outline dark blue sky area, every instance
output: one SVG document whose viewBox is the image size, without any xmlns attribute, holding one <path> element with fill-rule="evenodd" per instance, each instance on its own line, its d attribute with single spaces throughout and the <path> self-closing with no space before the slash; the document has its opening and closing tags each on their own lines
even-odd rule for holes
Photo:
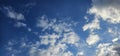
<svg viewBox="0 0 120 56">
<path fill-rule="evenodd" d="M 25 15 L 25 19 L 28 21 L 23 21 L 28 24 L 29 27 L 33 28 L 35 22 L 36 22 L 35 19 L 40 16 L 45 15 L 47 15 L 48 18 L 55 18 L 60 19 L 64 18 L 63 19 L 67 17 L 72 17 L 70 18 L 74 21 L 78 21 L 81 22 L 81 25 L 86 22 L 82 22 L 84 21 L 84 17 L 86 14 L 87 9 L 90 8 L 91 4 L 90 6 L 91 1 L 89 0 L 33 0 L 35 1 L 29 0 L 30 1 L 26 0 L 3 0 L 3 1 L 1 0 L 0 3 L 1 8 L 5 6 L 8 7 L 12 7 L 12 9 L 20 13 L 23 13 Z M 5 41 L 8 37 L 8 39 L 13 37 L 14 36 L 15 38 L 15 35 L 19 35 L 20 37 L 22 33 L 24 36 L 24 33 L 26 33 L 27 31 L 26 32 L 24 30 L 26 30 L 25 28 L 22 29 L 24 32 L 23 32 L 21 31 L 20 35 L 17 33 L 20 29 L 14 29 L 15 28 L 11 26 L 14 22 L 14 20 L 12 20 L 7 17 L 6 17 L 5 13 L 6 14 L 5 10 L 1 10 L 0 12 L 1 16 L 0 14 L 1 19 L 0 22 L 2 24 L 0 24 L 2 27 L 1 26 L 2 30 L 1 28 L 2 35 L 2 39 L 6 38 L 5 39 Z M 29 5 L 25 5 L 29 3 L 30 3 L 32 4 Z"/>
<path fill-rule="evenodd" d="M 23 27 L 19 28 L 13 27 L 14 23 L 18 22 L 22 22 L 27 24 L 27 27 L 30 27 L 33 31 L 37 31 L 41 29 L 40 28 L 36 28 L 35 23 L 36 25 L 36 18 L 43 16 L 41 15 L 46 15 L 47 17 L 51 19 L 56 18 L 58 20 L 63 20 L 67 18 L 71 18 L 71 21 L 74 21 L 79 22 L 79 27 L 76 27 L 75 30 L 77 32 L 83 34 L 81 31 L 82 31 L 82 27 L 85 22 L 84 16 L 88 13 L 85 12 L 91 7 L 91 0 L 0 0 L 0 49 L 5 47 L 5 44 L 9 43 L 7 42 L 9 41 L 14 39 L 14 40 L 18 41 L 18 43 L 22 41 L 20 40 L 23 36 L 23 38 L 27 38 L 29 39 L 28 42 L 31 41 L 36 42 L 34 41 L 38 40 L 38 36 L 37 36 L 34 34 L 27 31 L 27 28 Z M 18 13 L 22 13 L 24 15 L 25 19 L 25 20 L 21 21 L 23 20 L 17 21 L 19 20 L 10 19 L 12 18 L 7 17 L 7 12 L 8 10 L 2 8 L 7 7 L 8 7 L 12 10 L 13 10 Z M 3 51 L 0 51 L 0 55 L 2 53 L 5 53 L 5 50 L 1 50 Z M 6 55 L 7 54 L 2 54 L 2 56 Z M 19 46 L 20 45 L 16 45 L 15 47 Z M 88 34 L 87 32 L 86 34 Z M 78 32 L 79 31 L 81 32 Z"/>
</svg>

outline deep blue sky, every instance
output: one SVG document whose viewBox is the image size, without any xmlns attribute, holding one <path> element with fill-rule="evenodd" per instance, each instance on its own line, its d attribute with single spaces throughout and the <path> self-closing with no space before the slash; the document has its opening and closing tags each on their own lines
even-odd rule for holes
<svg viewBox="0 0 120 56">
<path fill-rule="evenodd" d="M 91 1 L 89 0 L 75 0 L 77 1 L 71 0 L 33 0 L 35 1 L 29 0 L 30 1 L 26 0 L 3 0 L 3 1 L 1 0 L 0 3 L 1 9 L 0 14 L 0 18 L 1 18 L 0 22 L 1 30 L 0 28 L 1 35 L 1 39 L 0 39 L 2 42 L 3 43 L 9 40 L 9 39 L 16 38 L 16 36 L 18 36 L 23 37 L 27 31 L 24 30 L 26 30 L 25 28 L 21 29 L 17 29 L 10 25 L 14 24 L 14 20 L 9 19 L 11 18 L 6 17 L 6 10 L 2 10 L 3 7 L 5 6 L 12 7 L 12 9 L 16 11 L 24 14 L 27 21 L 23 21 L 28 24 L 29 27 L 34 28 L 35 19 L 39 16 L 46 15 L 47 15 L 48 18 L 52 18 L 63 19 L 68 17 L 72 17 L 70 18 L 74 21 L 76 21 L 80 22 L 82 26 L 83 26 L 82 24 L 86 22 L 83 21 L 85 21 L 84 16 L 86 15 L 86 11 L 87 11 L 89 7 L 90 9 L 91 3 L 90 5 Z M 33 3 L 33 5 L 28 5 L 28 7 L 24 6 L 28 3 Z"/>
</svg>

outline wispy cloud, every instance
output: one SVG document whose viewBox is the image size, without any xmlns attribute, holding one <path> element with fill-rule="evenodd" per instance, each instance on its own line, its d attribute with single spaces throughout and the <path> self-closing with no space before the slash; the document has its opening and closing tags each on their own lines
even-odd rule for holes
<svg viewBox="0 0 120 56">
<path fill-rule="evenodd" d="M 2 8 L 7 12 L 5 12 L 6 16 L 12 19 L 19 20 L 25 20 L 25 18 L 23 14 L 18 12 L 15 11 L 15 9 L 14 11 L 12 7 L 6 7 Z"/>
<path fill-rule="evenodd" d="M 20 22 L 16 22 L 14 26 L 17 27 L 27 27 L 27 24 Z"/>
</svg>

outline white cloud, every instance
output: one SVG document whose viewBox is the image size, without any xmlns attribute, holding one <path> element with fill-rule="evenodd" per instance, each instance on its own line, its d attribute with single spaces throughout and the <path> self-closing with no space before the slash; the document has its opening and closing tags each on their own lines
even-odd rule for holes
<svg viewBox="0 0 120 56">
<path fill-rule="evenodd" d="M 96 17 L 92 22 L 87 24 L 83 26 L 83 31 L 85 31 L 89 29 L 91 31 L 93 31 L 97 29 L 100 29 L 100 26 L 99 21 Z"/>
<path fill-rule="evenodd" d="M 36 47 L 32 47 L 29 53 L 30 53 L 30 56 L 63 56 L 64 52 L 65 51 L 67 47 L 66 48 L 66 44 L 64 44 L 58 43 L 58 44 L 54 46 L 50 46 L 49 48 L 45 49 L 40 49 Z M 69 51 L 68 54 L 70 54 Z"/>
<path fill-rule="evenodd" d="M 120 15 L 119 17 L 120 13 L 120 5 L 119 7 L 120 3 L 120 0 L 92 0 L 93 4 L 91 5 L 93 5 L 91 9 L 90 7 L 89 13 L 91 14 L 95 14 L 96 16 L 100 16 L 102 19 L 106 21 L 114 24 L 119 23 L 120 23 Z"/>
<path fill-rule="evenodd" d="M 56 42 L 56 38 L 57 40 L 60 36 L 54 33 L 49 35 L 48 34 L 44 36 L 40 36 L 41 40 L 41 44 L 42 44 L 49 45 L 47 44 L 54 45 Z"/>
<path fill-rule="evenodd" d="M 60 21 L 56 21 L 56 19 L 47 20 L 49 19 L 43 15 L 37 22 L 37 27 L 39 27 L 43 28 L 42 31 L 45 31 L 47 29 L 53 29 L 55 32 L 60 33 L 64 31 L 66 32 L 71 31 L 70 27 L 71 23 L 69 24 L 65 22 L 62 22 L 62 19 L 60 24 Z M 59 23 L 56 23 L 57 22 Z"/>
<path fill-rule="evenodd" d="M 43 31 L 49 27 L 48 19 L 47 19 L 43 16 L 42 15 L 41 20 L 40 18 L 37 22 L 37 27 L 39 27 L 43 28 Z"/>
<path fill-rule="evenodd" d="M 117 42 L 120 38 L 120 34 L 119 30 L 120 32 L 119 27 L 115 27 L 117 26 L 109 28 L 108 29 L 108 34 L 109 32 L 112 37 L 113 37 L 111 41 L 113 42 Z"/>
<path fill-rule="evenodd" d="M 89 20 L 87 16 L 86 15 L 84 18 L 86 21 L 87 23 Z"/>
<path fill-rule="evenodd" d="M 64 55 L 61 56 L 73 56 L 73 54 L 69 51 L 62 54 Z"/>
<path fill-rule="evenodd" d="M 76 45 L 78 41 L 79 43 L 80 37 L 74 32 L 68 32 L 70 33 L 65 33 L 64 35 L 63 42 L 65 42 L 69 44 L 75 44 Z"/>
<path fill-rule="evenodd" d="M 17 23 L 13 26 L 18 27 L 26 27 L 27 25 L 25 23 L 21 22 L 15 22 Z"/>
<path fill-rule="evenodd" d="M 110 28 L 108 28 L 108 31 L 109 33 L 113 33 L 113 30 Z"/>
<path fill-rule="evenodd" d="M 80 52 L 78 52 L 76 56 L 84 56 L 84 52 L 82 51 Z"/>
<path fill-rule="evenodd" d="M 119 38 L 115 38 L 111 41 L 114 42 L 115 42 L 119 40 Z"/>
<path fill-rule="evenodd" d="M 96 51 L 96 56 L 106 56 L 106 55 L 108 52 L 107 48 L 110 46 L 110 43 L 102 43 L 104 44 L 99 44 L 97 48 L 99 49 Z"/>
<path fill-rule="evenodd" d="M 5 10 L 7 10 L 7 16 L 13 19 L 18 20 L 25 20 L 25 18 L 23 14 L 21 13 L 16 12 L 11 8 L 13 7 L 4 7 Z"/>
<path fill-rule="evenodd" d="M 90 34 L 88 38 L 86 40 L 87 44 L 90 45 L 96 44 L 100 39 L 100 37 L 96 34 Z"/>
<path fill-rule="evenodd" d="M 35 53 L 37 52 L 37 48 L 36 47 L 32 47 L 29 52 L 30 56 L 36 56 Z"/>
<path fill-rule="evenodd" d="M 42 36 L 41 43 L 42 44 L 48 45 L 49 43 L 48 37 L 50 36 Z"/>
<path fill-rule="evenodd" d="M 102 43 L 104 44 L 99 44 L 97 48 L 99 49 L 97 50 L 96 51 L 96 56 L 119 56 L 119 51 L 115 50 L 120 48 L 118 47 L 120 46 L 115 45 L 111 45 L 111 43 Z M 118 45 L 119 45 L 119 44 L 118 43 Z"/>
</svg>

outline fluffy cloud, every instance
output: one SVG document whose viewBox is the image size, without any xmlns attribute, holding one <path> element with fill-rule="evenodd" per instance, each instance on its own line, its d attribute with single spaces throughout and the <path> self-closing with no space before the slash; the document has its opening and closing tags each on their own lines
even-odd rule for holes
<svg viewBox="0 0 120 56">
<path fill-rule="evenodd" d="M 100 29 L 100 26 L 99 21 L 96 17 L 92 22 L 87 24 L 83 26 L 83 31 L 85 31 L 89 29 L 90 31 L 94 31 L 96 29 Z"/>
<path fill-rule="evenodd" d="M 100 37 L 96 34 L 90 34 L 86 41 L 88 45 L 92 45 L 97 43 L 100 39 Z"/>
<path fill-rule="evenodd" d="M 108 53 L 108 50 L 106 50 L 111 48 L 107 48 L 110 46 L 110 43 L 102 43 L 104 44 L 99 44 L 97 48 L 99 49 L 96 51 L 96 55 L 99 56 L 106 56 L 106 53 Z"/>
<path fill-rule="evenodd" d="M 111 45 L 110 43 L 102 43 L 104 44 L 99 44 L 97 48 L 99 49 L 96 51 L 96 55 L 99 56 L 119 56 L 120 54 L 120 50 L 119 52 L 120 47 L 119 44 L 115 45 Z"/>
<path fill-rule="evenodd" d="M 91 5 L 93 5 L 91 9 L 90 7 L 89 13 L 91 14 L 95 14 L 96 16 L 100 16 L 102 19 L 106 21 L 114 24 L 119 23 L 120 23 L 120 15 L 119 17 L 120 13 L 120 5 L 119 7 L 120 3 L 120 0 L 92 0 L 93 4 Z"/>
<path fill-rule="evenodd" d="M 64 35 L 63 42 L 65 42 L 69 44 L 76 44 L 80 39 L 80 37 L 74 32 L 68 32 L 70 33 L 65 33 Z"/>
<path fill-rule="evenodd" d="M 78 52 L 76 56 L 84 56 L 84 52 L 82 51 L 80 52 Z"/>
</svg>

